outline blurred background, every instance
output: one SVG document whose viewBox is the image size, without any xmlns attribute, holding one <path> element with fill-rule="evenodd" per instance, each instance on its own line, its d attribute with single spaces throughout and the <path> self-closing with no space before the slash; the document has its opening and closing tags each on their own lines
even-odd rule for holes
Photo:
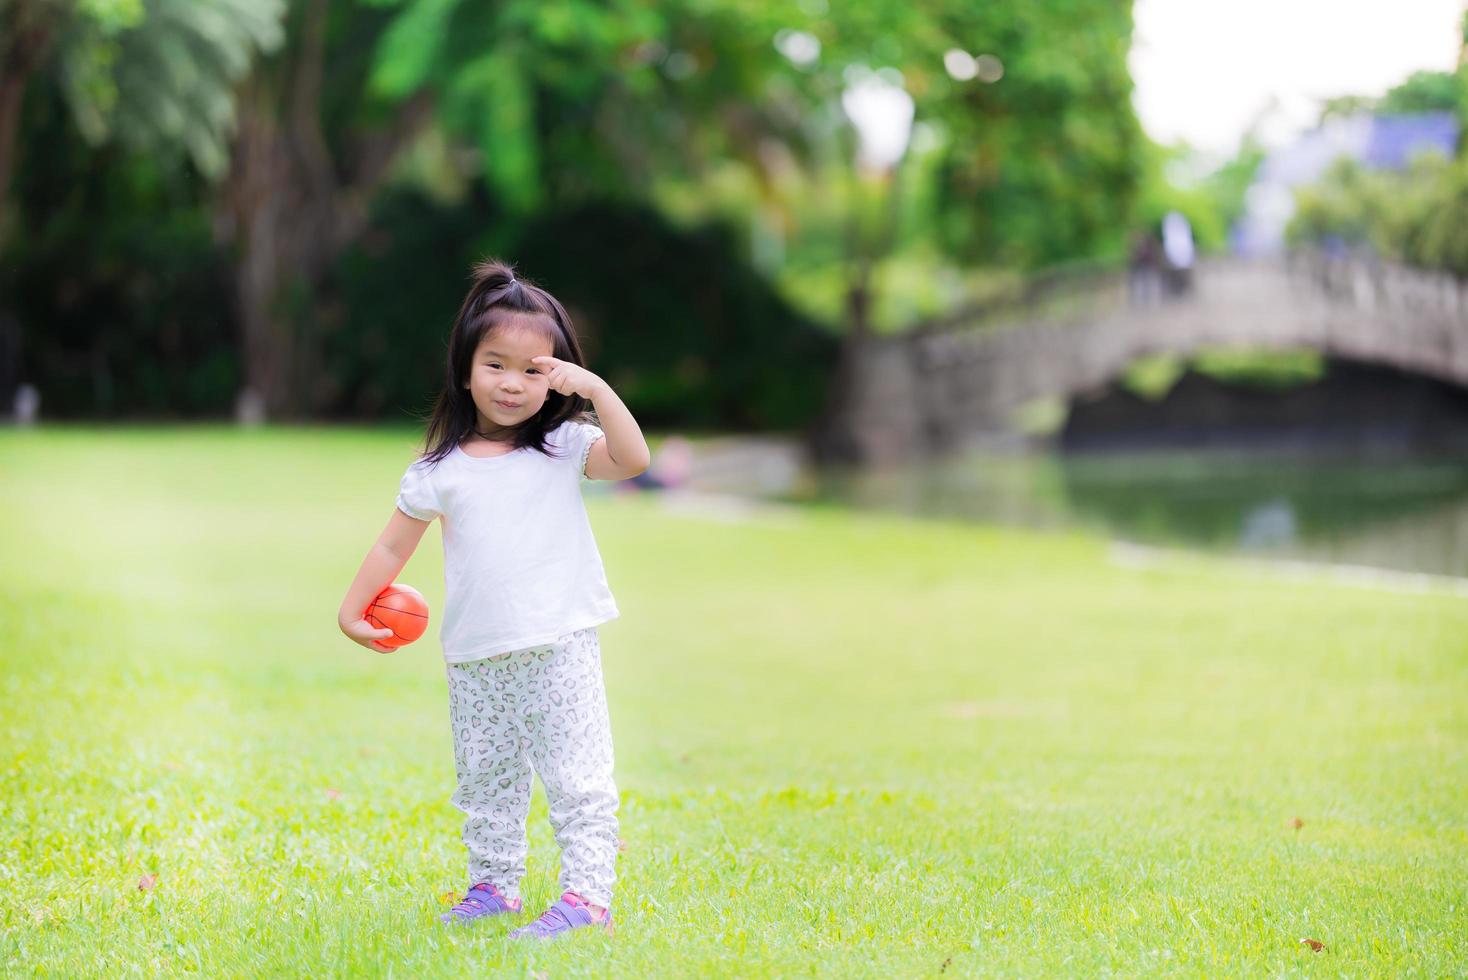
<svg viewBox="0 0 1468 980">
<path fill-rule="evenodd" d="M 441 379 L 445 337 L 474 259 L 503 256 L 569 306 L 595 369 L 617 389 L 658 443 L 658 461 L 645 487 L 726 498 L 818 502 L 1038 526 L 1090 525 L 1125 541 L 1303 558 L 1440 575 L 1468 575 L 1468 208 L 1468 71 L 1461 0 L 1343 5 L 1313 0 L 1049 0 L 1020 4 L 895 0 L 603 0 L 0 0 L 0 405 L 11 425 L 161 423 L 418 425 Z"/>
</svg>

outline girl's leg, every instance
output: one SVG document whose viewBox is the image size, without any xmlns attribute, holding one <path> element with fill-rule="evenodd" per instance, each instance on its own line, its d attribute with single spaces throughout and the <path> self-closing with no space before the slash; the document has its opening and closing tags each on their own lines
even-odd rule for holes
<svg viewBox="0 0 1468 980">
<path fill-rule="evenodd" d="M 516 687 L 525 654 L 512 654 L 497 658 L 447 666 L 458 784 L 451 802 L 466 814 L 462 835 L 469 852 L 468 872 L 471 885 L 485 880 L 494 885 L 511 902 L 519 898 L 519 884 L 525 872 L 527 849 L 526 824 L 533 780 L 527 749 L 528 742 L 517 718 Z"/>
<path fill-rule="evenodd" d="M 537 651 L 537 661 L 526 670 L 527 710 L 523 716 L 530 739 L 531 762 L 546 788 L 550 821 L 561 852 L 561 891 L 574 891 L 596 906 L 610 907 L 615 875 L 618 793 L 613 777 L 614 760 L 597 633 L 594 628 L 563 636 L 554 646 Z"/>
</svg>

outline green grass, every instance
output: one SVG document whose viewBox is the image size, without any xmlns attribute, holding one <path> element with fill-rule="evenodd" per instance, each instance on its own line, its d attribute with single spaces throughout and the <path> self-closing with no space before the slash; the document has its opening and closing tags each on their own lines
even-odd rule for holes
<svg viewBox="0 0 1468 980">
<path fill-rule="evenodd" d="M 1138 572 L 1109 564 L 1103 540 L 810 510 L 742 523 L 668 513 L 657 500 L 588 488 L 589 508 L 624 617 L 601 631 L 623 797 L 616 940 L 587 935 L 547 948 L 506 944 L 507 922 L 449 935 L 432 924 L 445 895 L 465 885 L 441 661 L 431 639 L 384 657 L 352 645 L 335 630 L 336 603 L 388 514 L 414 437 L 401 431 L 59 430 L 0 434 L 0 705 L 0 961 L 17 974 L 701 976 L 1463 975 L 1468 918 L 1468 601 L 1277 581 L 1206 562 Z M 552 899 L 557 858 L 537 788 L 526 899 L 532 908 Z M 434 527 L 402 577 L 441 604 L 439 532 Z"/>
</svg>

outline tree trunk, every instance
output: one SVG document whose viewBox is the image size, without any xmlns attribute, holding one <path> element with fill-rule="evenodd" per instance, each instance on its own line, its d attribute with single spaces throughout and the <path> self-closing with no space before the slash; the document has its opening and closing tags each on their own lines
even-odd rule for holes
<svg viewBox="0 0 1468 980">
<path fill-rule="evenodd" d="M 364 139 L 354 156 L 357 165 L 344 181 L 340 178 L 321 128 L 320 97 L 327 0 L 314 0 L 302 13 L 300 40 L 273 67 L 262 66 L 241 89 L 238 129 L 230 167 L 221 192 L 221 220 L 226 231 L 236 242 L 235 300 L 241 329 L 247 398 L 240 405 L 257 404 L 265 417 L 280 419 L 307 416 L 320 406 L 316 383 L 319 354 L 312 309 L 338 256 L 365 230 L 371 197 L 382 183 L 398 150 L 418 131 L 429 116 L 432 104 L 422 93 L 403 104 L 394 123 Z"/>
<path fill-rule="evenodd" d="M 845 299 L 845 332 L 842 337 L 826 409 L 814 432 L 810 448 L 813 457 L 821 462 L 837 464 L 866 464 L 897 455 L 896 442 L 908 442 L 918 434 L 908 422 L 910 406 L 883 406 L 873 403 L 870 386 L 883 380 L 873 376 L 874 334 L 872 320 L 875 287 L 873 282 L 876 263 L 893 249 L 900 220 L 899 186 L 896 171 L 883 175 L 874 230 L 866 228 L 863 199 L 859 194 L 848 215 L 846 238 L 848 277 Z M 897 425 L 888 425 L 882 416 L 890 413 Z M 893 390 L 902 391 L 906 388 L 899 384 Z"/>
<path fill-rule="evenodd" d="M 31 75 L 42 64 L 50 49 L 52 34 L 44 25 L 36 7 L 24 0 L 12 0 L 0 23 L 0 237 L 4 233 L 9 192 L 18 157 L 17 139 L 25 92 Z"/>
<path fill-rule="evenodd" d="M 8 213 L 7 203 L 16 160 L 16 138 L 19 125 L 21 108 L 28 79 L 25 75 L 14 74 L 8 65 L 0 68 L 0 231 L 3 231 Z"/>
<path fill-rule="evenodd" d="M 0 20 L 0 252 L 6 243 L 9 195 L 19 156 L 18 136 L 25 95 L 31 76 L 48 55 L 53 35 L 43 24 L 37 7 L 22 0 L 12 0 Z M 0 296 L 0 418 L 10 415 L 21 380 L 22 324 Z"/>
<path fill-rule="evenodd" d="M 333 196 L 309 194 L 294 159 L 289 133 L 281 129 L 267 82 L 251 81 L 241 98 L 235 151 L 222 194 L 237 245 L 235 268 L 235 299 L 242 332 L 244 382 L 269 417 L 285 418 L 297 415 L 301 407 L 300 392 L 292 368 L 296 355 L 296 311 L 286 307 L 285 287 L 296 277 L 308 290 L 320 279 L 320 270 L 309 257 L 324 251 L 312 240 L 318 238 Z"/>
</svg>

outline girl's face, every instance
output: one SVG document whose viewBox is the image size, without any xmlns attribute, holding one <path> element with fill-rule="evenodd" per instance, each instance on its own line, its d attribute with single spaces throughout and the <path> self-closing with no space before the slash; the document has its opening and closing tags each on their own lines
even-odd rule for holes
<svg viewBox="0 0 1468 980">
<path fill-rule="evenodd" d="M 507 435 L 509 431 L 534 416 L 543 406 L 549 391 L 545 372 L 530 359 L 537 356 L 554 356 L 554 349 L 551 340 L 532 328 L 502 326 L 486 333 L 476 349 L 465 388 L 469 391 L 476 408 L 477 426 L 480 432 L 496 437 Z"/>
</svg>

